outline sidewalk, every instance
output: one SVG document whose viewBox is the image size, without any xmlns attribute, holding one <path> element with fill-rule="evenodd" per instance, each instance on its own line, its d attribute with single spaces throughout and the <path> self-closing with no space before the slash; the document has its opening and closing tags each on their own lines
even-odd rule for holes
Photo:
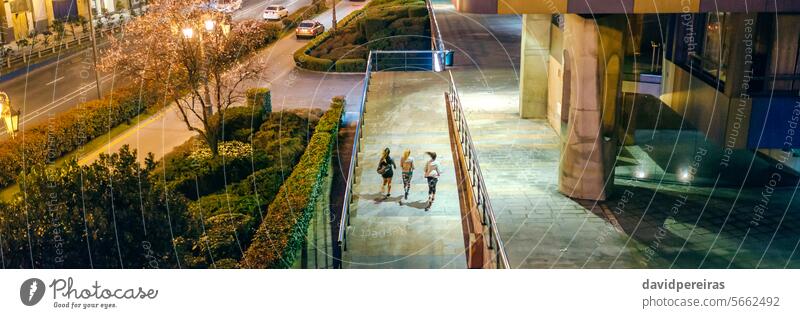
<svg viewBox="0 0 800 318">
<path fill-rule="evenodd" d="M 448 90 L 449 80 L 443 77 L 443 73 L 419 72 L 375 72 L 372 76 L 368 101 L 365 112 L 363 146 L 355 175 L 354 200 L 351 210 L 351 225 L 348 230 L 347 250 L 344 254 L 344 268 L 466 268 L 466 262 L 460 210 L 457 191 L 444 102 L 444 92 Z M 416 169 L 408 201 L 400 202 L 403 189 L 400 170 L 396 170 L 393 180 L 392 196 L 386 199 L 379 193 L 382 177 L 375 172 L 382 150 L 387 147 L 391 149 L 393 158 L 399 167 L 402 151 L 410 149 L 415 160 Z M 427 198 L 427 183 L 423 176 L 424 166 L 428 159 L 425 155 L 426 150 L 436 152 L 444 170 L 437 187 L 437 198 L 429 212 L 424 211 Z"/>
<path fill-rule="evenodd" d="M 616 196 L 605 202 L 576 202 L 557 192 L 557 176 L 560 152 L 559 137 L 545 120 L 519 119 L 519 92 L 518 80 L 521 22 L 518 16 L 489 16 L 456 14 L 451 6 L 437 6 L 437 14 L 445 40 L 458 41 L 457 64 L 453 72 L 460 91 L 498 222 L 498 228 L 506 245 L 512 267 L 535 268 L 800 268 L 800 200 L 792 200 L 798 194 L 792 189 L 776 189 L 765 200 L 763 187 L 717 188 L 616 179 L 614 189 Z M 761 207 L 765 213 L 757 214 Z"/>
<path fill-rule="evenodd" d="M 449 45 L 458 47 L 457 63 L 453 73 L 461 94 L 462 101 L 495 212 L 501 237 L 504 241 L 511 268 L 638 268 L 645 267 L 644 246 L 636 243 L 626 245 L 627 236 L 597 214 L 603 213 L 599 207 L 590 211 L 557 191 L 557 174 L 559 166 L 560 148 L 559 137 L 545 120 L 528 120 L 519 118 L 519 92 L 518 71 L 521 22 L 518 16 L 489 16 L 456 14 L 451 6 L 439 5 L 436 10 L 444 39 Z"/>
</svg>

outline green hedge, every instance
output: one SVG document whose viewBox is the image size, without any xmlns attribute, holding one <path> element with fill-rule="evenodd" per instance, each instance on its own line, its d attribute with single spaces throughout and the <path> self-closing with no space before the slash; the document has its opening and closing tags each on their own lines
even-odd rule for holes
<svg viewBox="0 0 800 318">
<path fill-rule="evenodd" d="M 363 59 L 340 59 L 335 64 L 335 70 L 338 72 L 364 72 L 366 69 L 367 60 Z"/>
<path fill-rule="evenodd" d="M 321 191 L 323 180 L 327 174 L 328 166 L 334 144 L 337 139 L 339 124 L 343 113 L 344 103 L 343 98 L 334 98 L 331 105 L 331 109 L 323 115 L 302 157 L 292 173 L 280 188 L 277 199 L 270 204 L 268 212 L 256 233 L 241 262 L 241 267 L 250 268 L 287 268 L 291 267 L 305 237 L 319 195 L 330 195 Z"/>
<path fill-rule="evenodd" d="M 294 57 L 296 64 L 302 68 L 313 71 L 328 72 L 333 69 L 334 63 L 332 60 L 328 59 L 317 58 L 309 55 L 303 52 L 304 53 L 296 54 Z"/>
<path fill-rule="evenodd" d="M 353 12 L 338 23 L 337 33 L 327 32 L 318 37 L 296 52 L 294 57 L 299 67 L 318 71 L 323 70 L 327 71 L 348 72 L 362 71 L 367 67 L 361 67 L 354 59 L 366 59 L 369 50 L 430 50 L 430 23 L 428 10 L 423 0 L 389 0 L 377 1 L 373 0 L 362 9 Z M 328 69 L 329 61 L 333 61 L 333 69 Z"/>
<path fill-rule="evenodd" d="M 331 30 L 329 30 L 309 41 L 306 45 L 299 49 L 294 54 L 294 59 L 297 66 L 301 68 L 316 71 L 321 71 L 328 72 L 334 70 L 334 61 L 329 59 L 322 59 L 314 57 L 308 54 L 313 49 L 332 36 Z M 337 28 L 345 28 L 349 23 L 362 14 L 364 9 L 360 9 L 352 12 L 337 22 Z"/>
<path fill-rule="evenodd" d="M 147 109 L 164 105 L 160 102 L 158 90 L 151 88 L 153 83 L 146 83 L 146 85 L 133 85 L 117 89 L 100 99 L 82 103 L 58 115 L 50 121 L 35 125 L 19 133 L 19 138 L 0 141 L 0 182 L 0 188 L 5 188 L 15 183 L 18 175 L 23 172 L 22 167 L 30 167 L 38 163 L 49 163 L 77 149 L 96 138 L 109 132 L 115 127 L 136 117 Z M 236 28 L 243 31 L 234 35 L 242 37 L 257 37 L 262 41 L 230 41 L 238 47 L 227 48 L 246 58 L 245 54 L 251 53 L 277 40 L 282 31 L 280 24 L 251 20 L 238 22 Z M 231 131 L 226 134 L 234 139 L 247 137 L 248 131 Z M 241 47 L 241 43 L 252 43 L 251 47 Z"/>
<path fill-rule="evenodd" d="M 236 265 L 243 255 L 239 248 L 246 249 L 249 245 L 253 234 L 263 219 L 264 212 L 277 195 L 283 182 L 292 172 L 305 150 L 308 141 L 307 133 L 315 129 L 319 118 L 310 114 L 306 116 L 296 114 L 291 111 L 283 111 L 272 114 L 253 137 L 252 144 L 256 152 L 264 153 L 270 161 L 267 168 L 257 170 L 241 181 L 226 186 L 211 194 L 205 195 L 189 204 L 188 214 L 185 218 L 189 221 L 188 231 L 175 240 L 185 267 L 194 268 L 235 268 L 229 263 L 220 259 L 231 260 Z M 221 182 L 217 182 L 217 186 L 222 186 Z"/>
<path fill-rule="evenodd" d="M 119 89 L 99 100 L 93 100 L 79 104 L 71 109 L 59 114 L 50 120 L 37 124 L 18 133 L 16 138 L 0 141 L 0 189 L 15 184 L 18 175 L 23 171 L 23 167 L 29 168 L 36 164 L 51 163 L 62 156 L 77 149 L 91 140 L 108 132 L 118 125 L 126 122 L 155 105 L 160 105 L 156 89 L 141 88 L 137 85 L 133 85 Z"/>
<path fill-rule="evenodd" d="M 263 115 L 267 115 L 272 112 L 271 95 L 271 91 L 267 88 L 251 88 L 246 91 L 246 106 L 254 108 L 259 108 L 263 113 Z"/>
</svg>

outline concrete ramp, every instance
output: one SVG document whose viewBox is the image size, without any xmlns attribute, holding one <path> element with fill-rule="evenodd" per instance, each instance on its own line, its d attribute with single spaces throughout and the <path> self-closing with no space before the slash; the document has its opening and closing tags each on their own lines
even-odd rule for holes
<svg viewBox="0 0 800 318">
<path fill-rule="evenodd" d="M 449 85 L 449 79 L 445 77 L 446 73 L 420 72 L 374 72 L 370 84 L 364 118 L 362 147 L 354 177 L 353 200 L 350 212 L 350 224 L 347 234 L 347 248 L 343 256 L 343 268 L 466 268 L 466 259 L 458 194 L 453 167 L 444 97 Z M 445 171 L 439 181 L 436 201 L 429 211 L 425 211 L 428 186 L 423 174 L 424 166 L 427 161 L 426 151 L 436 152 Z M 381 177 L 376 171 L 381 151 L 386 147 L 390 148 L 392 156 L 398 165 L 394 178 L 391 196 L 387 199 L 380 193 Z M 416 161 L 416 167 L 408 200 L 402 200 L 403 188 L 399 164 L 404 149 L 410 149 Z"/>
</svg>

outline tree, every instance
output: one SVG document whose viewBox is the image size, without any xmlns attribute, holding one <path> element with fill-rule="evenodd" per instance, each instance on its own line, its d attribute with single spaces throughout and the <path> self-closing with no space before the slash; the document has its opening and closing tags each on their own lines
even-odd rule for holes
<svg viewBox="0 0 800 318">
<path fill-rule="evenodd" d="M 136 153 L 125 146 L 117 154 L 103 155 L 94 163 L 88 166 L 80 166 L 74 161 L 60 167 L 40 165 L 32 168 L 30 173 L 20 178 L 21 197 L 8 205 L 0 205 L 0 233 L 3 255 L 7 255 L 3 267 L 22 268 L 132 268 L 179 267 L 172 238 L 185 231 L 186 199 L 165 187 L 157 178 L 150 175 L 156 165 L 150 160 L 143 166 L 136 162 Z"/>
<path fill-rule="evenodd" d="M 121 39 L 110 39 L 111 46 L 101 64 L 101 68 L 159 83 L 166 91 L 166 96 L 175 102 L 181 117 L 188 129 L 195 132 L 206 142 L 214 156 L 218 155 L 221 126 L 217 118 L 224 118 L 224 112 L 232 106 L 240 103 L 245 99 L 243 85 L 256 77 L 263 67 L 253 59 L 241 58 L 263 44 L 266 23 L 251 21 L 229 25 L 224 14 L 205 8 L 202 0 L 156 0 L 151 2 L 149 13 L 134 20 L 126 26 L 126 36 Z"/>
</svg>

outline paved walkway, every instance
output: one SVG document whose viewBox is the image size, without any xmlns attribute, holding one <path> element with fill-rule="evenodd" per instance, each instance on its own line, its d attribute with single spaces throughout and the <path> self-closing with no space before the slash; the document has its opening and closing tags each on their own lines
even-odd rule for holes
<svg viewBox="0 0 800 318">
<path fill-rule="evenodd" d="M 348 248 L 344 255 L 344 268 L 466 268 L 466 261 L 460 211 L 453 167 L 444 101 L 444 92 L 448 90 L 449 81 L 442 76 L 447 73 L 413 72 L 373 72 L 366 109 L 363 144 L 355 177 L 354 202 L 351 212 L 351 225 L 348 231 Z M 417 168 L 408 200 L 401 203 L 402 185 L 400 174 L 397 170 L 393 182 L 392 196 L 386 200 L 379 192 L 382 178 L 375 172 L 381 151 L 386 147 L 390 148 L 394 159 L 398 165 L 404 149 L 410 149 L 416 161 Z M 426 158 L 425 151 L 433 151 L 437 153 L 444 169 L 438 188 L 436 201 L 430 211 L 424 211 L 427 198 L 427 185 L 422 173 Z"/>
<path fill-rule="evenodd" d="M 643 246 L 635 244 L 625 247 L 627 236 L 615 229 L 613 225 L 581 205 L 557 192 L 557 176 L 560 152 L 560 138 L 545 120 L 526 120 L 519 117 L 519 85 L 517 71 L 519 62 L 521 21 L 517 16 L 464 15 L 455 13 L 450 5 L 437 5 L 437 13 L 444 38 L 451 47 L 457 47 L 457 64 L 453 71 L 459 89 L 497 219 L 500 233 L 513 268 L 574 268 L 643 267 L 645 260 L 639 251 Z"/>
<path fill-rule="evenodd" d="M 449 46 L 457 49 L 454 75 L 461 92 L 483 171 L 512 266 L 524 268 L 794 268 L 800 267 L 800 200 L 792 200 L 796 195 L 793 189 L 768 190 L 764 187 L 728 188 L 694 187 L 683 185 L 617 180 L 615 197 L 605 203 L 577 202 L 556 192 L 559 154 L 559 140 L 554 130 L 543 120 L 519 119 L 518 74 L 521 24 L 520 17 L 455 14 L 450 6 L 439 1 L 436 9 L 443 35 Z M 719 164 L 708 158 L 704 164 Z M 762 206 L 766 212 L 757 213 Z"/>
</svg>

